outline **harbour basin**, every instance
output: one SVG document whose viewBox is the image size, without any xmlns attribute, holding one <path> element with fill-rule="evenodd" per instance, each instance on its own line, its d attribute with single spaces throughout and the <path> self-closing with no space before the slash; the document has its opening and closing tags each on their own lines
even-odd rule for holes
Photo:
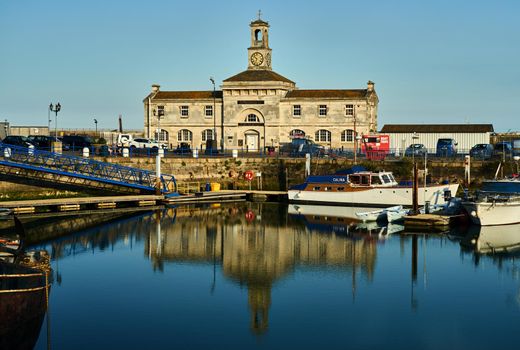
<svg viewBox="0 0 520 350">
<path fill-rule="evenodd" d="M 103 349 L 238 348 L 243 349 L 314 348 L 412 348 L 483 349 L 514 345 L 520 338 L 517 327 L 520 316 L 520 278 L 517 248 L 520 243 L 520 226 L 513 225 L 497 230 L 473 227 L 441 233 L 404 232 L 399 225 L 360 224 L 335 212 L 296 211 L 283 204 L 241 202 L 200 206 L 186 206 L 127 214 L 75 231 L 69 227 L 78 227 L 71 218 L 26 225 L 32 238 L 30 248 L 49 251 L 54 279 L 47 312 L 35 348 L 40 349 Z"/>
</svg>

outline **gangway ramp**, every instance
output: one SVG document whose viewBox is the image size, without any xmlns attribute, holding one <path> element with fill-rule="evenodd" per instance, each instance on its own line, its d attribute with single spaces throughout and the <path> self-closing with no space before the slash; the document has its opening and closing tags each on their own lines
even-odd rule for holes
<svg viewBox="0 0 520 350">
<path fill-rule="evenodd" d="M 56 153 L 0 143 L 0 173 L 12 177 L 24 178 L 28 180 L 39 181 L 46 183 L 57 183 L 92 189 L 104 189 L 111 192 L 126 193 L 154 193 L 159 192 L 166 195 L 176 194 L 177 190 L 176 182 L 173 175 L 162 174 L 158 178 L 155 172 L 112 163 L 99 161 L 84 157 Z"/>
</svg>

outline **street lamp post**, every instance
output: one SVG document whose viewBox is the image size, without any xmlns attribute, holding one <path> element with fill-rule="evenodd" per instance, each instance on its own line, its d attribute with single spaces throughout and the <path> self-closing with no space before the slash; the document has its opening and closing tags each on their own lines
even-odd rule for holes
<svg viewBox="0 0 520 350">
<path fill-rule="evenodd" d="M 213 77 L 210 77 L 210 80 L 213 85 L 213 112 L 212 110 L 213 118 L 213 123 L 214 121 L 213 129 L 212 142 L 212 146 L 215 145 L 216 145 L 216 102 L 215 97 L 216 91 L 215 86 L 215 82 Z"/>
<path fill-rule="evenodd" d="M 161 134 L 160 120 L 164 115 L 164 109 L 160 108 L 162 109 L 154 109 L 153 111 L 153 115 L 156 116 L 157 116 L 157 128 L 156 133 L 157 137 L 157 141 L 160 145 L 160 132 Z"/>
<path fill-rule="evenodd" d="M 357 121 L 356 112 L 355 106 L 354 105 L 353 118 L 354 136 L 354 163 L 356 166 L 357 162 L 357 148 L 358 138 L 356 126 Z"/>
<path fill-rule="evenodd" d="M 49 137 L 50 135 L 51 119 L 50 114 L 51 110 L 49 107 L 48 112 L 48 127 Z"/>
<path fill-rule="evenodd" d="M 57 117 L 58 113 L 61 109 L 61 104 L 58 102 L 54 107 L 52 103 L 51 103 L 49 107 L 49 110 L 53 112 L 55 112 L 56 117 L 55 118 L 55 138 L 56 142 L 58 141 L 57 130 L 57 125 L 58 119 Z"/>
<path fill-rule="evenodd" d="M 97 126 L 98 122 L 97 119 L 94 119 L 95 127 L 95 135 L 97 138 Z"/>
<path fill-rule="evenodd" d="M 416 142 L 419 138 L 419 136 L 414 132 L 412 136 L 412 154 L 413 163 L 415 163 L 415 146 Z"/>
</svg>

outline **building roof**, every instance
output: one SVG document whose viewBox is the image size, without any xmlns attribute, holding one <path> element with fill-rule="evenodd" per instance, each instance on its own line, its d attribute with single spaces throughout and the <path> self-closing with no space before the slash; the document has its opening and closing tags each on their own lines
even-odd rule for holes
<svg viewBox="0 0 520 350">
<path fill-rule="evenodd" d="M 381 129 L 381 133 L 414 133 L 412 132 L 421 133 L 479 133 L 494 132 L 493 125 L 491 124 L 387 124 Z"/>
<path fill-rule="evenodd" d="M 280 81 L 294 84 L 294 82 L 273 71 L 269 70 L 246 70 L 231 77 L 224 80 L 224 82 L 238 82 L 259 81 Z"/>
<path fill-rule="evenodd" d="M 260 19 L 258 19 L 256 20 L 251 22 L 251 25 L 267 25 L 268 27 L 268 22 L 264 21 Z"/>
<path fill-rule="evenodd" d="M 179 100 L 188 99 L 213 99 L 213 91 L 159 91 L 152 99 L 181 99 Z M 215 98 L 222 98 L 223 95 L 221 90 L 217 90 L 215 93 Z"/>
<path fill-rule="evenodd" d="M 365 98 L 367 94 L 367 89 L 337 90 L 297 90 L 289 91 L 285 97 L 288 98 L 340 98 L 344 99 L 355 98 Z"/>
</svg>

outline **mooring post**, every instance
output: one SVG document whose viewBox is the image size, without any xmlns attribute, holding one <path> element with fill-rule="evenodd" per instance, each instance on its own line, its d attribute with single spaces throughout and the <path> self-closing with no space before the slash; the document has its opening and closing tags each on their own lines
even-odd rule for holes
<svg viewBox="0 0 520 350">
<path fill-rule="evenodd" d="M 413 207 L 413 214 L 416 215 L 419 213 L 418 202 L 418 170 L 417 165 L 414 161 L 413 166 L 413 189 L 412 193 L 413 197 L 413 203 L 412 201 Z"/>
</svg>

